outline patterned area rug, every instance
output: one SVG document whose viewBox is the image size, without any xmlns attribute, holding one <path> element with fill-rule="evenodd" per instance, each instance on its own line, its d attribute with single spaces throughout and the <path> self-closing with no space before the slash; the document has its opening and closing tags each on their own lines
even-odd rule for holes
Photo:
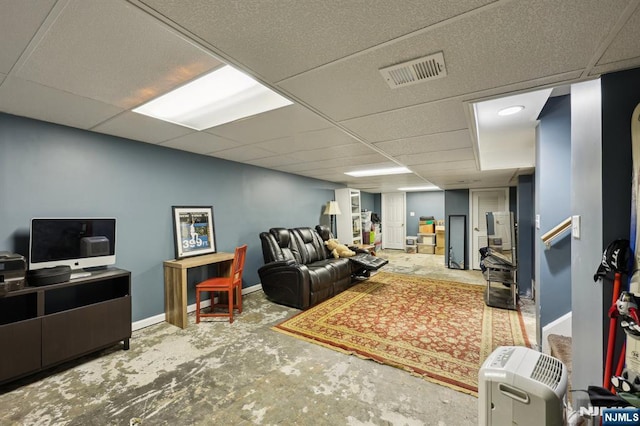
<svg viewBox="0 0 640 426">
<path fill-rule="evenodd" d="M 504 345 L 529 346 L 520 311 L 504 310 L 485 306 L 483 299 L 484 287 L 393 273 L 380 272 L 369 279 L 312 308 L 297 315 L 272 328 L 278 331 L 341 351 L 407 370 L 428 380 L 477 396 L 478 384 L 478 373 L 482 363 L 496 347 Z"/>
</svg>

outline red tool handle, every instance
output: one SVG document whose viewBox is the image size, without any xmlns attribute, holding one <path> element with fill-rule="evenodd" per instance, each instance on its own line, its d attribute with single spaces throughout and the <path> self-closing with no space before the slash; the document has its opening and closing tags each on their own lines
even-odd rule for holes
<svg viewBox="0 0 640 426">
<path fill-rule="evenodd" d="M 615 316 L 610 319 L 609 329 L 607 350 L 603 383 L 603 387 L 606 389 L 610 389 L 610 380 L 612 371 L 616 334 L 616 329 L 617 319 Z M 614 276 L 614 282 L 612 298 L 612 304 L 615 304 L 619 296 L 621 281 L 621 273 L 616 272 Z"/>
</svg>

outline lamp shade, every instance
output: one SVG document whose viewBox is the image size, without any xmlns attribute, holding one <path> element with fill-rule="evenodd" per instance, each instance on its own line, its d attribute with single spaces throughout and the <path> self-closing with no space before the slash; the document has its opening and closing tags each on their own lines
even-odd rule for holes
<svg viewBox="0 0 640 426">
<path fill-rule="evenodd" d="M 327 215 L 340 215 L 341 213 L 339 206 L 337 202 L 338 201 L 328 201 L 326 205 L 324 214 Z"/>
</svg>

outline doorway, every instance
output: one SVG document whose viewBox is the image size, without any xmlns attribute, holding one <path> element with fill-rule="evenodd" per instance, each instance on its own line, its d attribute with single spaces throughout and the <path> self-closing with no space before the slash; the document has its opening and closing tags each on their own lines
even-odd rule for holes
<svg viewBox="0 0 640 426">
<path fill-rule="evenodd" d="M 487 232 L 486 213 L 493 211 L 508 211 L 508 188 L 498 188 L 494 189 L 470 190 L 470 209 L 471 213 L 470 234 L 472 239 L 471 248 L 471 267 L 474 269 L 480 269 L 480 259 L 479 248 L 487 246 Z"/>
<path fill-rule="evenodd" d="M 406 230 L 405 225 L 406 215 L 405 211 L 406 195 L 403 191 L 398 193 L 385 193 L 381 194 L 382 225 L 382 249 L 404 249 L 405 237 Z"/>
</svg>

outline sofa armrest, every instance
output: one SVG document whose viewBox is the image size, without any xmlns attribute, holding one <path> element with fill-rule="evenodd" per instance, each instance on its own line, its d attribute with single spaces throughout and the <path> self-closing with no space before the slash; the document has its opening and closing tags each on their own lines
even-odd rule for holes
<svg viewBox="0 0 640 426">
<path fill-rule="evenodd" d="M 310 278 L 308 268 L 304 265 L 296 263 L 293 259 L 268 263 L 258 269 L 258 273 L 260 277 L 263 291 L 269 299 L 277 303 L 282 304 L 300 309 L 305 309 L 309 307 L 310 301 Z"/>
<path fill-rule="evenodd" d="M 356 246 L 350 245 L 352 246 L 347 246 L 350 250 L 354 251 L 357 254 L 362 254 L 360 253 L 369 254 L 371 253 L 367 250 L 360 248 Z"/>
</svg>

